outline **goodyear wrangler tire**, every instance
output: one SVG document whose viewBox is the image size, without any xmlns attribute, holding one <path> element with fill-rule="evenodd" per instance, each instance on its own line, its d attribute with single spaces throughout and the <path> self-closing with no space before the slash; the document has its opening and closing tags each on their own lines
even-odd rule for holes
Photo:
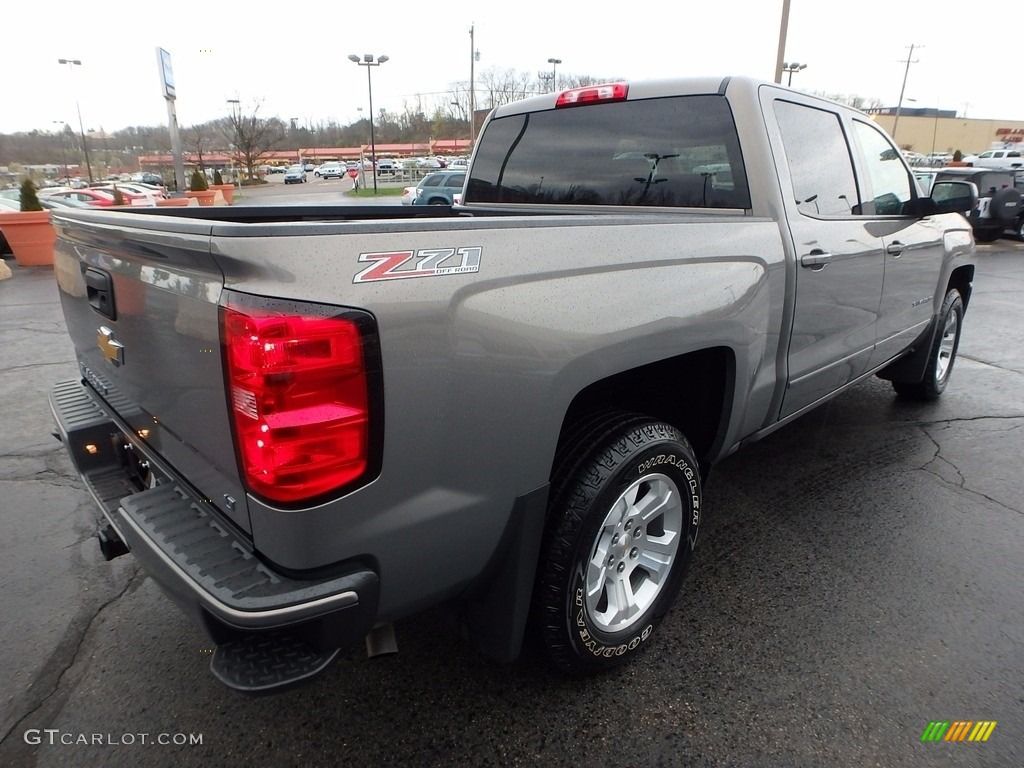
<svg viewBox="0 0 1024 768">
<path fill-rule="evenodd" d="M 680 432 L 671 426 L 636 415 L 618 414 L 594 421 L 565 444 L 556 463 L 535 601 L 541 638 L 551 660 L 561 671 L 576 675 L 600 671 L 629 660 L 647 646 L 659 622 L 672 603 L 689 564 L 699 528 L 702 503 L 701 479 L 693 450 Z"/>
<path fill-rule="evenodd" d="M 956 357 L 963 324 L 964 307 L 961 295 L 957 289 L 950 289 L 943 302 L 938 319 L 939 327 L 932 344 L 925 374 L 921 382 L 893 382 L 893 386 L 898 395 L 905 398 L 924 401 L 936 399 L 942 394 L 950 378 Z"/>
</svg>

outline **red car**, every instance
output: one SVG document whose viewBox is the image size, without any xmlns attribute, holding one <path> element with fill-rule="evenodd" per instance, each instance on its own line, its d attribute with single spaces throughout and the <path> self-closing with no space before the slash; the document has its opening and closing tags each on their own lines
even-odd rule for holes
<svg viewBox="0 0 1024 768">
<path fill-rule="evenodd" d="M 86 188 L 87 189 L 69 190 L 52 193 L 46 197 L 70 199 L 75 200 L 99 207 L 110 207 L 115 205 L 114 198 L 110 192 L 105 190 Z M 126 205 L 131 205 L 132 199 L 143 197 L 138 195 L 133 195 L 127 192 L 121 191 Z"/>
</svg>

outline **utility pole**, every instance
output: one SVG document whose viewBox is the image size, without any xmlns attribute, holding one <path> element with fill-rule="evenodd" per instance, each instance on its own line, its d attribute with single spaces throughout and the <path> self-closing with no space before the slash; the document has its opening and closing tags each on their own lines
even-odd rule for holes
<svg viewBox="0 0 1024 768">
<path fill-rule="evenodd" d="M 896 140 L 896 132 L 901 112 L 907 78 L 909 71 L 910 64 L 919 62 L 912 59 L 915 47 L 920 48 L 925 46 L 918 46 L 913 44 L 909 46 L 908 58 L 905 61 L 906 66 L 893 126 L 892 136 L 894 143 Z"/>
</svg>

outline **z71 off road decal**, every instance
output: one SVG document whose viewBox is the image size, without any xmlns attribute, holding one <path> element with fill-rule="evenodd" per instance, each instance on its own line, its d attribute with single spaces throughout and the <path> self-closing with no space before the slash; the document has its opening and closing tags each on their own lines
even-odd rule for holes
<svg viewBox="0 0 1024 768">
<path fill-rule="evenodd" d="M 389 252 L 365 253 L 360 254 L 358 261 L 371 264 L 356 275 L 352 282 L 359 283 L 400 279 L 474 273 L 480 270 L 482 247 L 464 247 L 462 248 L 442 248 Z"/>
</svg>

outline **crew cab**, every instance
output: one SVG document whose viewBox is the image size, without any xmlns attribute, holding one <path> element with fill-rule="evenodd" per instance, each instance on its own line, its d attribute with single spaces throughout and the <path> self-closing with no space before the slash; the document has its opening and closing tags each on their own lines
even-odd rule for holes
<svg viewBox="0 0 1024 768">
<path fill-rule="evenodd" d="M 411 207 L 287 206 L 56 211 L 55 274 L 80 375 L 52 386 L 50 400 L 59 433 L 100 511 L 99 537 L 108 558 L 129 553 L 213 639 L 212 672 L 227 685 L 242 691 L 273 691 L 315 677 L 345 646 L 365 640 L 370 654 L 396 650 L 395 621 L 441 605 L 466 639 L 492 660 L 512 662 L 529 632 L 543 645 L 554 668 L 571 675 L 596 672 L 635 658 L 653 642 L 683 580 L 706 515 L 704 489 L 716 462 L 872 376 L 890 379 L 899 398 L 936 399 L 950 382 L 975 271 L 975 245 L 966 218 L 977 198 L 969 181 L 938 181 L 925 196 L 893 141 L 861 111 L 743 76 L 602 84 L 546 94 L 495 108 L 480 131 L 460 205 Z"/>
</svg>

